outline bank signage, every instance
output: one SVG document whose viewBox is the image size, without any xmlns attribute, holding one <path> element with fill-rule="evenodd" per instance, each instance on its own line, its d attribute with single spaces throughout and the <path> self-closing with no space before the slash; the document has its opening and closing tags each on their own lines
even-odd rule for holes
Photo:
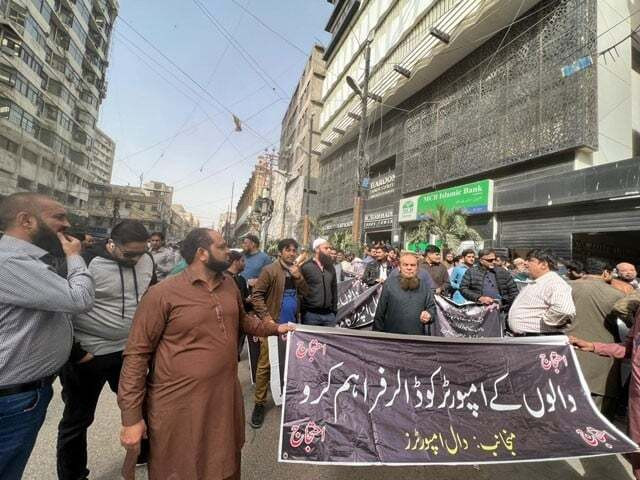
<svg viewBox="0 0 640 480">
<path fill-rule="evenodd" d="M 403 199 L 399 203 L 399 222 L 409 222 L 428 219 L 431 212 L 435 210 L 439 204 L 451 210 L 459 209 L 468 214 L 486 213 L 492 211 L 493 195 L 493 181 L 488 179 L 480 181 L 436 191 Z"/>
</svg>

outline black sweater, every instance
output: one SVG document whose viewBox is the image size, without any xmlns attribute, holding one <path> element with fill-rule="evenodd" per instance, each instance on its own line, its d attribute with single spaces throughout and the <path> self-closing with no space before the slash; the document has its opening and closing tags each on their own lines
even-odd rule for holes
<svg viewBox="0 0 640 480">
<path fill-rule="evenodd" d="M 301 266 L 301 272 L 308 286 L 309 293 L 303 297 L 302 306 L 302 312 L 311 312 L 320 314 L 337 313 L 337 281 L 334 267 L 321 269 L 312 258 Z"/>
<path fill-rule="evenodd" d="M 418 335 L 428 334 L 437 318 L 436 306 L 431 288 L 422 280 L 418 289 L 414 290 L 403 290 L 400 286 L 400 275 L 395 275 L 388 278 L 383 287 L 374 319 L 373 330 L 394 333 Z M 430 313 L 433 322 L 425 325 L 420 322 L 420 313 L 425 310 Z"/>
</svg>

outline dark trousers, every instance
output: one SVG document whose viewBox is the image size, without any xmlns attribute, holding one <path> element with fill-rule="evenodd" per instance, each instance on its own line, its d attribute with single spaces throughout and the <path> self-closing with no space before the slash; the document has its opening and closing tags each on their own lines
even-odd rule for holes
<svg viewBox="0 0 640 480">
<path fill-rule="evenodd" d="M 303 313 L 302 318 L 302 324 L 307 325 L 319 326 L 332 327 L 336 327 L 336 316 L 334 313 L 320 314 L 307 311 Z"/>
<path fill-rule="evenodd" d="M 50 384 L 40 388 L 25 392 L 0 397 L 0 480 L 20 480 L 34 446 L 38 433 L 44 421 L 48 405 L 52 397 L 52 388 Z"/>
<path fill-rule="evenodd" d="M 60 378 L 63 389 L 61 394 L 65 405 L 63 415 L 58 428 L 57 457 L 57 469 L 59 480 L 82 480 L 88 477 L 89 471 L 87 467 L 87 429 L 93 422 L 98 399 L 106 382 L 113 392 L 117 393 L 121 367 L 123 362 L 122 357 L 122 352 L 115 352 L 110 354 L 98 356 L 86 363 L 76 364 L 69 362 L 64 366 L 60 374 Z M 145 449 L 143 444 L 143 453 Z"/>
</svg>

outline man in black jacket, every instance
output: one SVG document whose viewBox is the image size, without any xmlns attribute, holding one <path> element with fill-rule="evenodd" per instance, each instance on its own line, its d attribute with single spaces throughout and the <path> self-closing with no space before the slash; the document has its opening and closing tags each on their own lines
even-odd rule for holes
<svg viewBox="0 0 640 480">
<path fill-rule="evenodd" d="M 501 304 L 501 310 L 506 313 L 518 294 L 518 289 L 510 273 L 502 268 L 495 268 L 496 254 L 493 249 L 483 249 L 478 252 L 478 262 L 474 267 L 467 270 L 460 285 L 460 292 L 467 300 L 485 305 L 489 305 L 497 301 Z"/>
<path fill-rule="evenodd" d="M 379 244 L 371 247 L 371 254 L 375 260 L 375 262 L 371 262 L 367 264 L 363 275 L 363 282 L 370 286 L 371 286 L 377 283 L 383 283 L 390 274 L 393 269 L 389 262 L 387 261 L 388 251 L 388 247 L 384 245 Z"/>
<path fill-rule="evenodd" d="M 336 326 L 337 298 L 337 281 L 332 259 L 329 254 L 331 247 L 327 240 L 319 238 L 313 242 L 314 257 L 302 265 L 301 272 L 308 287 L 308 293 L 303 297 L 302 306 L 302 323 L 307 325 Z"/>
</svg>

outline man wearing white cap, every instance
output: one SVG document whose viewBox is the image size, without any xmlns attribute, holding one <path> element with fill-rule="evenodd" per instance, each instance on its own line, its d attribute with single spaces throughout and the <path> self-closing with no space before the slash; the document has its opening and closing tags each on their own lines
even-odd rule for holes
<svg viewBox="0 0 640 480">
<path fill-rule="evenodd" d="M 308 293 L 303 297 L 302 306 L 302 323 L 307 325 L 336 326 L 337 296 L 337 279 L 332 260 L 329 254 L 331 247 L 327 240 L 318 237 L 313 243 L 314 257 L 302 265 L 301 270 L 308 287 Z"/>
</svg>

